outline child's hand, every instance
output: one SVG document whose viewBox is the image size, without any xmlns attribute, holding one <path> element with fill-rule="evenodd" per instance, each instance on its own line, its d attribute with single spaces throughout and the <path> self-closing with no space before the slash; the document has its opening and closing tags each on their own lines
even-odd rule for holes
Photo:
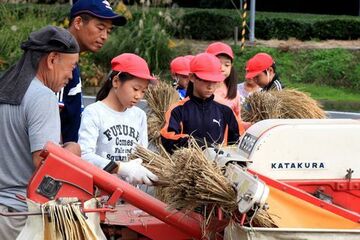
<svg viewBox="0 0 360 240">
<path fill-rule="evenodd" d="M 158 177 L 155 175 L 149 170 L 146 167 L 142 166 L 142 159 L 138 158 L 127 162 L 122 162 L 120 163 L 120 167 L 118 173 L 121 177 L 125 178 L 129 183 L 134 184 L 140 184 L 153 185 L 153 181 L 154 182 L 158 181 Z"/>
</svg>

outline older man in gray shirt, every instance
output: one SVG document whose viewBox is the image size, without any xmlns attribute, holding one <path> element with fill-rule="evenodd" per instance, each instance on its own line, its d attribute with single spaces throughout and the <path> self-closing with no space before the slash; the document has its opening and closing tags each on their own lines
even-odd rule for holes
<svg viewBox="0 0 360 240">
<path fill-rule="evenodd" d="M 35 169 L 41 161 L 40 153 L 46 142 L 51 141 L 60 144 L 60 120 L 57 99 L 54 93 L 59 91 L 71 80 L 72 72 L 78 60 L 79 46 L 75 39 L 67 30 L 50 25 L 30 34 L 29 39 L 21 44 L 24 53 L 20 60 L 0 77 L 0 130 L 1 134 L 0 143 L 0 211 L 27 211 L 27 206 L 23 198 L 26 194 L 27 185 Z M 15 239 L 25 224 L 26 217 L 8 217 L 0 216 L 0 239 Z M 69 143 L 65 148 L 79 155 L 81 150 L 76 143 Z"/>
</svg>

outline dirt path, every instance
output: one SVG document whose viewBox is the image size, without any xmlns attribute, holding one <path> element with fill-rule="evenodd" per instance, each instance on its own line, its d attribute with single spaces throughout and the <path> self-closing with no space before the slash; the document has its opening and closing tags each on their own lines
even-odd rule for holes
<svg viewBox="0 0 360 240">
<path fill-rule="evenodd" d="M 256 40 L 256 44 L 271 47 L 287 48 L 292 49 L 322 49 L 341 48 L 353 50 L 360 50 L 360 40 L 351 40 L 347 41 L 341 40 L 337 40 L 315 41 L 300 41 L 295 39 L 291 39 L 286 41 L 284 40 L 267 40 L 269 41 L 261 40 Z"/>
<path fill-rule="evenodd" d="M 341 48 L 353 50 L 360 50 L 360 40 L 351 40 L 347 41 L 339 40 L 314 41 L 301 41 L 294 39 L 290 39 L 288 40 L 256 40 L 254 45 L 262 46 L 278 48 L 287 49 L 322 49 Z M 214 41 L 189 40 L 186 40 L 186 43 L 182 42 L 183 44 L 187 44 L 190 48 L 192 52 L 200 52 L 204 51 L 208 44 Z M 229 44 L 233 44 L 233 41 L 223 41 Z M 241 45 L 240 41 L 238 44 Z"/>
</svg>

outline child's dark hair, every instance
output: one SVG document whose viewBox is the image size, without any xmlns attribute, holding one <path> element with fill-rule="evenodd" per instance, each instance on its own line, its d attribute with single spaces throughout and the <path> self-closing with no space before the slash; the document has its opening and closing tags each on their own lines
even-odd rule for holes
<svg viewBox="0 0 360 240">
<path fill-rule="evenodd" d="M 269 67 L 272 67 L 275 74 L 276 74 L 276 64 L 274 63 Z M 262 71 L 266 74 L 266 70 Z"/>
<path fill-rule="evenodd" d="M 235 69 L 232 65 L 231 69 L 230 74 L 224 81 L 225 84 L 228 90 L 227 93 L 226 98 L 229 99 L 234 99 L 237 95 L 237 87 L 238 77 Z"/>
<path fill-rule="evenodd" d="M 187 97 L 193 95 L 193 88 L 194 90 L 193 82 L 191 81 L 189 81 L 186 92 L 186 96 L 184 97 Z"/>
<path fill-rule="evenodd" d="M 186 92 L 186 96 L 184 97 L 187 97 L 193 95 L 194 85 L 192 81 L 189 81 Z M 197 79 L 201 79 L 197 77 L 196 74 L 193 74 L 193 77 Z"/>
<path fill-rule="evenodd" d="M 123 82 L 133 79 L 134 79 L 134 76 L 128 73 L 124 72 L 119 73 L 118 71 L 111 71 L 110 73 L 104 82 L 103 86 L 101 88 L 97 94 L 96 99 L 96 101 L 100 101 L 106 98 L 108 95 L 110 91 L 113 86 L 112 83 L 113 79 L 117 74 L 120 81 Z"/>
<path fill-rule="evenodd" d="M 237 93 L 237 89 L 238 77 L 235 69 L 233 65 L 231 68 L 230 74 L 224 81 L 228 91 L 227 92 L 226 98 L 228 99 L 232 99 L 236 98 Z M 233 64 L 233 59 L 229 56 L 226 54 L 220 54 L 216 56 L 221 56 L 226 58 L 229 59 Z"/>
</svg>

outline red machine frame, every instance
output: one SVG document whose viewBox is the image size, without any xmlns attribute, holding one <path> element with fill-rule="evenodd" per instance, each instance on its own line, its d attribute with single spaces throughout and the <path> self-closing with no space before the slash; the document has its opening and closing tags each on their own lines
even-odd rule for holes
<svg viewBox="0 0 360 240">
<path fill-rule="evenodd" d="M 195 213 L 187 214 L 174 210 L 170 211 L 166 204 L 154 198 L 115 176 L 114 176 L 70 153 L 64 149 L 52 143 L 47 143 L 44 150 L 40 156 L 46 158 L 38 168 L 32 178 L 28 187 L 28 198 L 39 203 L 43 203 L 52 200 L 40 194 L 39 188 L 44 178 L 50 176 L 57 181 L 62 183 L 56 195 L 51 198 L 72 197 L 77 197 L 80 201 L 85 201 L 95 196 L 95 187 L 108 194 L 110 197 L 107 204 L 113 207 L 120 197 L 126 202 L 131 203 L 133 206 L 146 212 L 161 221 L 153 220 L 157 223 L 152 226 L 163 225 L 155 230 L 148 226 L 146 234 L 151 234 L 154 230 L 158 236 L 162 236 L 163 231 L 167 229 L 171 232 L 172 239 L 189 239 L 193 238 L 198 239 L 202 239 L 202 233 L 200 225 L 201 220 L 201 216 Z M 101 219 L 105 221 L 105 213 Z M 132 226 L 135 230 L 136 225 Z"/>
<path fill-rule="evenodd" d="M 145 237 L 137 239 L 203 239 L 201 224 L 203 220 L 201 215 L 192 212 L 187 214 L 176 210 L 169 210 L 167 205 L 115 176 L 106 172 L 74 155 L 59 146 L 48 142 L 41 156 L 45 158 L 35 172 L 28 186 L 28 198 L 38 203 L 44 203 L 50 200 L 65 197 L 77 197 L 80 201 L 85 201 L 95 197 L 98 192 L 109 196 L 107 202 L 98 209 L 83 209 L 84 212 L 95 211 L 100 212 L 102 222 L 107 225 L 118 226 L 123 226 L 140 234 Z M 248 171 L 256 175 L 268 185 L 281 190 L 315 205 L 344 217 L 355 222 L 360 222 L 360 214 L 356 213 L 326 202 L 311 195 L 302 190 L 285 183 L 271 179 L 252 171 Z M 221 214 L 219 214 L 219 219 L 214 219 L 210 228 L 219 233 L 225 228 L 229 219 L 221 219 Z M 120 198 L 129 204 L 114 206 Z M 216 239 L 222 239 L 221 233 L 216 235 Z"/>
</svg>

